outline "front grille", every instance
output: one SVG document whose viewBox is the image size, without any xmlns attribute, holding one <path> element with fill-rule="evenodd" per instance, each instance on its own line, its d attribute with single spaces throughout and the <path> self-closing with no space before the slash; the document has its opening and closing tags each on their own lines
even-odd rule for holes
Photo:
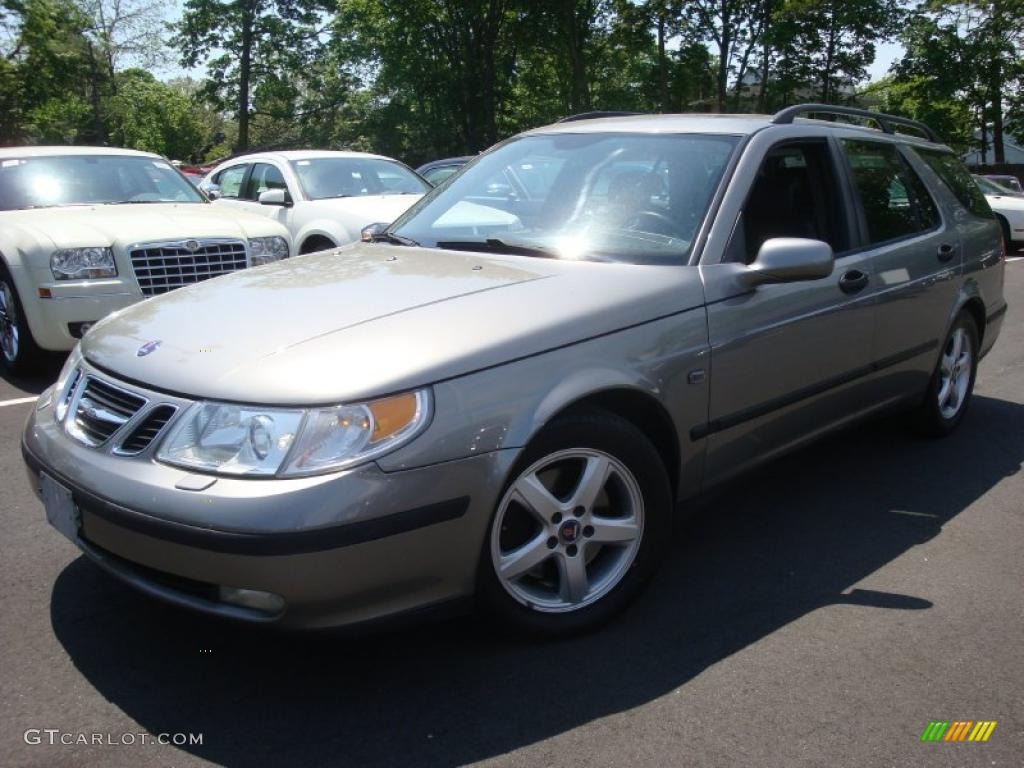
<svg viewBox="0 0 1024 768">
<path fill-rule="evenodd" d="M 118 452 L 132 455 L 140 453 L 152 443 L 177 410 L 173 405 L 161 405 L 152 409 L 132 430 L 128 437 L 122 441 Z"/>
<path fill-rule="evenodd" d="M 132 249 L 129 254 L 135 275 L 143 294 L 148 297 L 161 294 L 180 287 L 239 270 L 247 266 L 245 243 L 241 241 L 227 241 L 217 242 L 201 240 L 143 245 Z"/>
<path fill-rule="evenodd" d="M 104 442 L 108 439 L 146 404 L 146 399 L 88 375 L 81 390 L 76 399 L 72 417 L 71 434 L 89 445 L 96 446 Z"/>
</svg>

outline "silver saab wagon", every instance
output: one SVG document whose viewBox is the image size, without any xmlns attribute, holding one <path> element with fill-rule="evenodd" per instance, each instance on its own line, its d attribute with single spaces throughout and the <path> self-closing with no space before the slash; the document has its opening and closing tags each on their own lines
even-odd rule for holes
<svg viewBox="0 0 1024 768">
<path fill-rule="evenodd" d="M 1004 246 L 996 220 L 968 173 L 926 126 L 881 114 L 851 112 L 879 129 L 797 116 L 851 111 L 807 104 L 768 116 L 633 116 L 569 121 L 516 136 L 477 158 L 388 227 L 368 227 L 365 243 L 221 277 L 120 311 L 91 330 L 30 416 L 23 437 L 24 456 L 51 523 L 101 566 L 148 594 L 213 614 L 292 627 L 348 625 L 470 598 L 518 629 L 549 635 L 583 630 L 604 621 L 635 597 L 666 550 L 676 505 L 747 469 L 884 408 L 906 407 L 919 428 L 932 436 L 952 432 L 968 408 L 978 363 L 995 342 L 1003 317 Z"/>
</svg>

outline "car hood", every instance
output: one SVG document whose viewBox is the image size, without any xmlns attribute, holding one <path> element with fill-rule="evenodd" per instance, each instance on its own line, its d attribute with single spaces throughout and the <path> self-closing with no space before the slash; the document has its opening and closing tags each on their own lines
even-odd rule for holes
<svg viewBox="0 0 1024 768">
<path fill-rule="evenodd" d="M 699 306 L 704 299 L 696 268 L 640 266 L 510 257 L 361 243 L 340 250 L 308 255 L 237 273 L 181 289 L 117 312 L 95 326 L 82 341 L 85 359 L 115 375 L 158 389 L 196 397 L 263 404 L 317 404 L 350 401 L 425 385 Z M 138 354 L 150 343 L 159 343 L 151 354 Z"/>
<path fill-rule="evenodd" d="M 33 243 L 58 248 L 90 246 L 125 246 L 140 242 L 194 238 L 243 238 L 287 234 L 283 226 L 264 217 L 242 212 L 229 211 L 204 204 L 146 204 L 142 205 L 101 205 L 48 208 L 9 212 L 1 220 L 4 226 L 19 230 L 21 243 L 29 246 Z"/>
</svg>

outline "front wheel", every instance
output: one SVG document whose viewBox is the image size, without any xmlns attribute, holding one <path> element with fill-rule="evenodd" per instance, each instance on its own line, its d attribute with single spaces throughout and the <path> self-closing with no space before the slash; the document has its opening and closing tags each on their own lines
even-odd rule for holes
<svg viewBox="0 0 1024 768">
<path fill-rule="evenodd" d="M 0 264 L 0 361 L 7 370 L 13 374 L 22 374 L 32 371 L 37 365 L 42 354 L 33 338 L 25 317 L 14 283 L 6 266 Z"/>
<path fill-rule="evenodd" d="M 671 490 L 663 462 L 651 443 L 634 425 L 610 413 L 595 411 L 560 418 L 552 423 L 529 446 L 515 468 L 494 513 L 480 564 L 479 591 L 484 605 L 503 622 L 522 632 L 549 637 L 575 633 L 596 627 L 628 605 L 657 567 L 671 532 Z"/>
<path fill-rule="evenodd" d="M 957 318 L 947 336 L 924 400 L 918 407 L 914 415 L 915 425 L 920 432 L 928 436 L 937 437 L 946 435 L 953 431 L 963 418 L 971 398 L 977 370 L 979 350 L 978 331 L 975 321 L 968 313 L 963 312 Z"/>
</svg>

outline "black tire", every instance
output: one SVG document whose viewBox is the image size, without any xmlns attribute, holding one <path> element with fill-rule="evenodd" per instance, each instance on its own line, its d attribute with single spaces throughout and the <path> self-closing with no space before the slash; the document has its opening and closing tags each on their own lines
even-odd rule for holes
<svg viewBox="0 0 1024 768">
<path fill-rule="evenodd" d="M 6 264 L 0 264 L 0 337 L 4 337 L 4 343 L 0 343 L 0 365 L 11 374 L 22 375 L 33 372 L 39 365 L 44 354 L 36 343 L 26 320 L 21 300 Z M 8 323 L 17 332 L 13 346 L 5 336 L 9 329 Z M 3 297 L 9 297 L 9 306 L 5 306 L 8 300 Z"/>
<path fill-rule="evenodd" d="M 484 609 L 513 630 L 535 637 L 548 638 L 567 636 L 593 629 L 606 622 L 631 602 L 654 573 L 665 553 L 672 531 L 672 493 L 667 473 L 661 458 L 651 443 L 636 426 L 611 413 L 595 409 L 568 414 L 553 421 L 526 448 L 511 471 L 490 521 L 478 568 L 478 596 Z M 611 457 L 625 468 L 635 481 L 632 487 L 639 492 L 642 509 L 641 531 L 633 559 L 616 583 L 592 603 L 560 613 L 545 612 L 529 606 L 506 590 L 497 574 L 491 550 L 492 536 L 504 498 L 512 484 L 527 470 L 546 457 L 573 449 L 595 451 Z M 595 549 L 585 547 L 581 538 L 580 556 Z M 611 548 L 611 557 L 622 557 Z M 598 549 L 598 558 L 604 550 Z"/>
<path fill-rule="evenodd" d="M 919 433 L 928 437 L 943 437 L 954 431 L 966 414 L 971 400 L 977 371 L 979 351 L 979 331 L 973 317 L 968 312 L 961 312 L 951 327 L 944 342 L 924 399 L 912 414 L 912 424 Z M 970 347 L 970 368 L 965 395 L 955 413 L 944 413 L 939 401 L 943 383 L 943 360 L 950 352 L 956 334 L 962 330 Z"/>
<path fill-rule="evenodd" d="M 303 242 L 299 253 L 303 255 L 321 251 L 330 250 L 337 247 L 335 243 L 326 237 L 318 236 L 312 236 Z"/>
</svg>

